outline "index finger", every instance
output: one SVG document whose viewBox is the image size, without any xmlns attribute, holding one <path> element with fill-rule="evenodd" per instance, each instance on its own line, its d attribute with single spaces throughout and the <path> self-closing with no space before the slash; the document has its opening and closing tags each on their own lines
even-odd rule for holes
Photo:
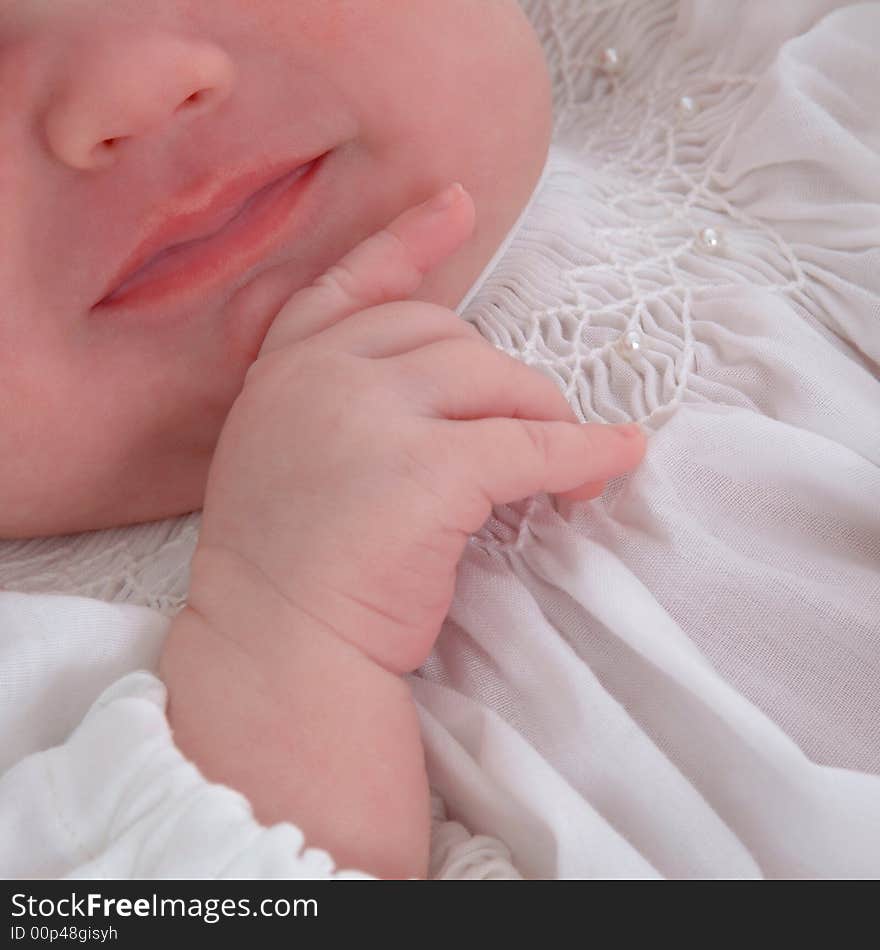
<svg viewBox="0 0 880 950">
<path fill-rule="evenodd" d="M 472 199 L 460 183 L 456 182 L 428 200 L 405 211 L 384 228 L 363 241 L 309 285 L 293 294 L 277 315 L 263 341 L 259 356 L 311 336 L 357 312 L 380 304 L 408 299 L 420 286 L 425 276 L 454 251 L 472 234 L 475 221 L 475 209 Z"/>
</svg>

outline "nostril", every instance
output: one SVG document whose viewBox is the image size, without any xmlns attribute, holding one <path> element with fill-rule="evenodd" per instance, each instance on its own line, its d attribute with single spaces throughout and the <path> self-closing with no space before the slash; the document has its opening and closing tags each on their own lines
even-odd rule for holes
<svg viewBox="0 0 880 950">
<path fill-rule="evenodd" d="M 207 90 L 197 90 L 183 101 L 178 108 L 178 110 L 199 105 L 204 101 L 207 96 Z"/>
<path fill-rule="evenodd" d="M 128 136 L 119 136 L 117 137 L 110 137 L 101 141 L 93 147 L 89 155 L 88 160 L 84 164 L 76 162 L 75 167 L 85 168 L 108 167 L 115 161 L 115 156 Z"/>
</svg>

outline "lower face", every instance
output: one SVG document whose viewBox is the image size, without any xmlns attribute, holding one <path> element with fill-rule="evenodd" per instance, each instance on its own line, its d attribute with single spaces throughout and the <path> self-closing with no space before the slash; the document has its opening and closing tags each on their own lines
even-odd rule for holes
<svg viewBox="0 0 880 950">
<path fill-rule="evenodd" d="M 0 537 L 28 537 L 75 532 L 170 517 L 200 508 L 213 452 L 225 419 L 275 315 L 288 296 L 314 279 L 362 239 L 451 180 L 461 180 L 476 202 L 478 224 L 472 239 L 428 278 L 417 298 L 455 308 L 515 220 L 536 183 L 546 156 L 552 118 L 547 77 L 539 44 L 514 0 L 362 0 L 310 0 L 297 4 L 260 0 L 221 0 L 191 29 L 225 49 L 235 62 L 237 82 L 223 105 L 182 127 L 168 120 L 129 138 L 109 168 L 90 174 L 64 166 L 23 123 L 18 126 L 0 110 L 0 147 L 21 159 L 16 174 L 0 178 L 0 201 L 12 208 L 5 226 L 33 239 L 15 242 L 31 256 L 0 261 L 0 290 L 10 287 L 0 333 L 0 459 Z M 97 262 L 132 245 L 131 227 L 145 215 L 143 196 L 161 167 L 205 168 L 246 156 L 299 155 L 306 141 L 324 156 L 270 245 L 217 280 L 181 286 L 145 304 L 94 308 L 106 288 L 94 282 Z M 45 46 L 23 46 L 20 76 L 39 76 Z M 12 205 L 13 193 L 35 198 L 29 205 Z M 38 222 L 58 221 L 53 230 Z"/>
</svg>

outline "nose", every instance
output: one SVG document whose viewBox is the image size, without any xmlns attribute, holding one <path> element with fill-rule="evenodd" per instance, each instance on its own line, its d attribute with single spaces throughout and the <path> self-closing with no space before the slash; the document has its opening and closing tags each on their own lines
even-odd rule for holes
<svg viewBox="0 0 880 950">
<path fill-rule="evenodd" d="M 136 140 L 186 123 L 215 109 L 233 91 L 236 69 L 230 57 L 217 45 L 169 33 L 149 33 L 142 35 L 107 33 L 76 44 L 76 55 L 58 75 L 44 115 L 45 138 L 54 156 L 65 165 L 78 170 L 97 170 L 113 164 Z"/>
</svg>

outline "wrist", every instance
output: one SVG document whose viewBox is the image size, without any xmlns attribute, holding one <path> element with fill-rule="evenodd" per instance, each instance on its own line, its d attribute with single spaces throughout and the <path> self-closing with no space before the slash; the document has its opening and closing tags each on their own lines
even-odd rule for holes
<svg viewBox="0 0 880 950">
<path fill-rule="evenodd" d="M 309 844 L 328 849 L 339 866 L 360 868 L 382 877 L 424 876 L 426 870 L 429 829 L 429 802 L 417 711 L 407 682 L 368 659 L 356 648 L 298 612 L 248 567 L 215 550 L 203 551 L 195 567 L 194 600 L 174 619 L 160 659 L 160 674 L 169 691 L 168 716 L 179 750 L 197 765 L 206 778 L 236 788 L 250 800 L 256 819 L 265 825 L 287 820 L 302 828 Z"/>
<path fill-rule="evenodd" d="M 307 633 L 310 640 L 327 639 L 349 650 L 355 649 L 333 628 L 283 596 L 270 579 L 255 565 L 235 551 L 216 544 L 206 545 L 200 542 L 196 548 L 191 563 L 186 608 L 199 616 L 216 632 L 245 654 L 260 660 L 261 665 L 289 652 L 294 646 L 293 641 Z"/>
</svg>

